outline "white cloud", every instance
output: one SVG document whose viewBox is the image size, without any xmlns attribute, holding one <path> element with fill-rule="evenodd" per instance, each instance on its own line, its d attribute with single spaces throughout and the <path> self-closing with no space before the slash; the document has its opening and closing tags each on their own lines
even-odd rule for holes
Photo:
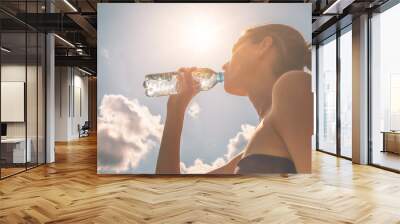
<svg viewBox="0 0 400 224">
<path fill-rule="evenodd" d="M 237 133 L 235 137 L 230 139 L 227 148 L 227 152 L 225 156 L 228 161 L 233 158 L 240 152 L 244 149 L 252 135 L 254 134 L 255 128 L 254 126 L 248 124 L 245 124 L 241 125 L 241 131 Z"/>
<path fill-rule="evenodd" d="M 193 101 L 188 109 L 188 114 L 193 118 L 198 118 L 198 116 L 200 112 L 200 105 L 196 102 L 194 100 L 194 103 Z"/>
<path fill-rule="evenodd" d="M 137 167 L 140 161 L 149 151 L 159 146 L 163 128 L 160 115 L 153 115 L 146 106 L 140 104 L 137 99 L 130 100 L 121 95 L 104 95 L 99 109 L 98 128 L 98 169 L 99 173 L 132 173 L 131 169 Z M 210 164 L 205 163 L 199 158 L 195 160 L 193 165 L 187 166 L 182 162 L 180 163 L 181 173 L 200 174 L 208 172 L 224 165 L 238 153 L 242 151 L 253 134 L 256 127 L 248 124 L 243 124 L 240 131 L 234 137 L 230 139 L 227 146 L 227 150 L 223 157 L 219 157 Z"/>
<path fill-rule="evenodd" d="M 192 166 L 187 167 L 185 163 L 181 162 L 180 165 L 180 169 L 182 174 L 203 174 L 213 170 L 220 167 L 224 165 L 233 158 L 240 152 L 244 149 L 256 129 L 253 125 L 245 124 L 241 125 L 241 130 L 233 138 L 229 139 L 229 142 L 227 146 L 227 151 L 224 157 L 219 157 L 211 164 L 204 163 L 201 159 L 197 158 Z"/>
<path fill-rule="evenodd" d="M 118 173 L 129 172 L 130 169 L 137 167 L 140 161 L 148 152 L 159 144 L 162 134 L 163 127 L 161 123 L 161 119 L 160 115 L 153 115 L 146 106 L 140 105 L 138 99 L 130 100 L 121 95 L 104 95 L 99 109 L 98 126 L 98 171 L 101 173 Z"/>
<path fill-rule="evenodd" d="M 220 167 L 224 165 L 227 162 L 222 158 L 217 158 L 212 164 L 208 164 L 204 163 L 201 159 L 197 159 L 195 160 L 193 165 L 189 167 L 185 167 L 187 166 L 182 162 L 180 164 L 181 173 L 184 174 L 203 174 Z"/>
</svg>

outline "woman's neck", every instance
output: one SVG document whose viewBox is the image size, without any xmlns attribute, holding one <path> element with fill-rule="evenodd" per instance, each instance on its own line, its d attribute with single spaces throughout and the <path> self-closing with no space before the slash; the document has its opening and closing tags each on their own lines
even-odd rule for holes
<svg viewBox="0 0 400 224">
<path fill-rule="evenodd" d="M 253 87 L 249 90 L 248 95 L 249 98 L 256 110 L 260 119 L 260 120 L 264 118 L 267 113 L 269 112 L 272 102 L 272 89 L 274 85 L 274 84 L 277 79 L 275 75 L 265 75 L 265 73 L 263 77 L 266 77 L 263 81 L 255 83 Z"/>
</svg>

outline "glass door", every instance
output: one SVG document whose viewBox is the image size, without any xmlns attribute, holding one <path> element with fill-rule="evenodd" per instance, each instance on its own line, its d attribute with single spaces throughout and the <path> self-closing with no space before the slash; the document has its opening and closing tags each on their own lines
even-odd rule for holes
<svg viewBox="0 0 400 224">
<path fill-rule="evenodd" d="M 37 166 L 45 162 L 45 76 L 45 62 L 46 58 L 45 45 L 46 43 L 45 34 L 23 23 L 14 20 L 10 16 L 0 12 L 0 18 L 14 21 L 12 28 L 8 29 L 11 26 L 5 26 L 6 23 L 0 23 L 0 80 L 1 84 L 0 111 L 1 134 L 0 155 L 0 179 L 4 178 Z M 28 13 L 45 13 L 44 1 L 20 1 L 15 9 L 19 14 Z M 0 6 L 6 6 L 15 5 L 15 2 L 10 1 L 6 2 L 1 1 Z"/>
<path fill-rule="evenodd" d="M 27 144 L 26 105 L 26 92 L 27 68 L 26 64 L 27 58 L 27 41 L 25 32 L 12 32 L 8 33 L 2 32 L 1 35 L 1 89 L 1 123 L 2 129 L 1 146 L 1 177 L 3 178 L 26 170 L 26 163 L 30 161 L 31 157 L 31 151 L 26 148 L 30 146 Z"/>
</svg>

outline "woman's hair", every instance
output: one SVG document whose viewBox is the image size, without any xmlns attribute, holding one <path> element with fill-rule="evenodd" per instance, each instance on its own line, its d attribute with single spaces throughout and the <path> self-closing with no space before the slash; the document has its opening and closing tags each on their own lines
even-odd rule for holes
<svg viewBox="0 0 400 224">
<path fill-rule="evenodd" d="M 279 60 L 283 63 L 277 65 L 276 71 L 280 74 L 293 70 L 303 70 L 305 66 L 311 71 L 311 52 L 310 45 L 306 43 L 303 37 L 298 31 L 291 27 L 286 25 L 278 24 L 269 24 L 249 29 L 246 33 L 253 43 L 258 43 L 262 41 L 265 37 L 270 36 L 277 47 L 282 60 Z"/>
</svg>

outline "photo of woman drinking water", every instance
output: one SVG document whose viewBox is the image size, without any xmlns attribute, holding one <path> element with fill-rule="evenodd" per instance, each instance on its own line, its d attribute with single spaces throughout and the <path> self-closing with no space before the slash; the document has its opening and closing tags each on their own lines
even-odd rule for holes
<svg viewBox="0 0 400 224">
<path fill-rule="evenodd" d="M 234 158 L 225 165 L 209 172 L 209 174 L 236 174 L 273 173 L 303 173 L 310 172 L 311 166 L 309 159 L 311 155 L 311 138 L 313 125 L 312 114 L 313 97 L 311 91 L 311 75 L 303 70 L 311 67 L 311 55 L 310 48 L 299 32 L 288 26 L 277 24 L 272 24 L 248 29 L 232 48 L 232 59 L 223 66 L 225 77 L 224 89 L 227 93 L 240 96 L 247 96 L 255 108 L 260 118 L 260 122 L 246 147 Z M 167 117 L 164 128 L 156 169 L 156 174 L 180 174 L 180 140 L 184 119 L 185 110 L 191 100 L 199 91 L 199 83 L 193 79 L 191 73 L 197 69 L 195 67 L 178 69 L 183 74 L 179 77 L 180 89 L 178 94 L 169 96 L 167 108 Z"/>
<path fill-rule="evenodd" d="M 102 174 L 218 174 L 273 174 L 310 173 L 313 124 L 313 95 L 311 85 L 311 4 L 209 4 L 104 4 L 98 11 L 98 68 L 97 173 Z"/>
</svg>

